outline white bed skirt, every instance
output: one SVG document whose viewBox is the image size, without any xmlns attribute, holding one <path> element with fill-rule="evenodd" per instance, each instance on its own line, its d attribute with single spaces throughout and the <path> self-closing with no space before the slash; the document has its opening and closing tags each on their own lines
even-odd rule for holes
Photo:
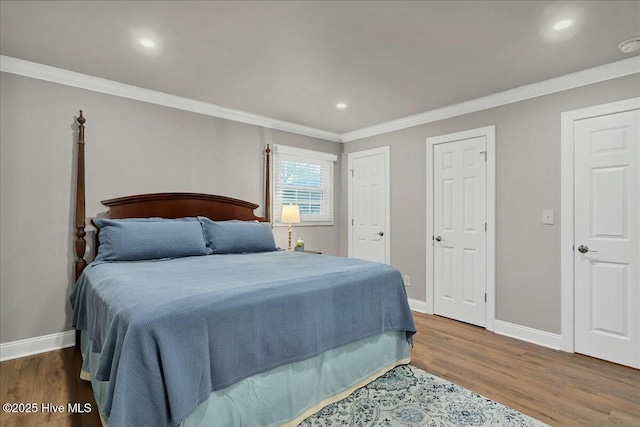
<svg viewBox="0 0 640 427">
<path fill-rule="evenodd" d="M 310 359 L 282 366 L 258 375 L 252 376 L 222 390 L 214 392 L 182 423 L 182 427 L 225 427 L 296 426 L 306 418 L 326 406 L 344 398 L 354 391 L 399 365 L 410 363 L 409 348 L 404 332 L 387 332 L 380 335 L 368 338 L 333 349 Z M 82 338 L 82 350 L 84 361 L 81 378 L 87 380 L 91 379 L 91 373 L 97 365 L 97 354 L 92 353 L 87 357 L 90 343 L 83 331 Z M 104 423 L 103 409 L 109 383 L 92 380 L 94 395 Z"/>
</svg>

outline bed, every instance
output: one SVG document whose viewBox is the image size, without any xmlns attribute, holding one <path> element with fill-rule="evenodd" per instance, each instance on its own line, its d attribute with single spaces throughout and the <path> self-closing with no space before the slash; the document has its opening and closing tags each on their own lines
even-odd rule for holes
<svg viewBox="0 0 640 427">
<path fill-rule="evenodd" d="M 255 215 L 256 204 L 222 196 L 191 193 L 163 193 L 129 196 L 101 202 L 110 210 L 95 222 L 99 229 L 98 256 L 89 266 L 85 261 L 84 118 L 81 111 L 79 118 L 75 230 L 76 282 L 70 297 L 74 308 L 73 326 L 78 330 L 77 345 L 83 356 L 82 379 L 90 380 L 103 424 L 110 426 L 258 426 L 297 425 L 311 415 L 399 365 L 409 363 L 409 344 L 415 331 L 400 272 L 387 265 L 346 258 L 273 250 L 269 219 L 269 147 L 265 151 L 265 218 Z M 164 247 L 146 242 L 143 250 L 155 253 L 136 258 L 140 229 L 153 242 L 165 233 L 180 243 Z"/>
</svg>

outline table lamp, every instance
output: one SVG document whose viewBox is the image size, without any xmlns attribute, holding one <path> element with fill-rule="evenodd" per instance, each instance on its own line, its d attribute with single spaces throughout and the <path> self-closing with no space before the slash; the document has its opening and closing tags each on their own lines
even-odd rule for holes
<svg viewBox="0 0 640 427">
<path fill-rule="evenodd" d="M 288 246 L 287 251 L 292 251 L 292 224 L 300 224 L 300 215 L 299 206 L 290 204 L 290 205 L 282 205 L 281 222 L 284 223 L 288 223 Z"/>
</svg>

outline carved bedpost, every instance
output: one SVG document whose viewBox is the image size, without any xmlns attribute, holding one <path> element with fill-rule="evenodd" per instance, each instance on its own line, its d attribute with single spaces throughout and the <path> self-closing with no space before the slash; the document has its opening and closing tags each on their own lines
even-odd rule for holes
<svg viewBox="0 0 640 427">
<path fill-rule="evenodd" d="M 77 167 L 76 192 L 75 221 L 75 253 L 77 258 L 75 262 L 75 280 L 77 281 L 87 264 L 84 258 L 86 249 L 85 214 L 85 180 L 84 131 L 84 124 L 86 120 L 81 109 L 79 116 L 76 120 L 79 126 L 78 148 Z"/>
<path fill-rule="evenodd" d="M 271 191 L 270 184 L 270 156 L 271 150 L 268 143 L 265 152 L 266 159 L 265 170 L 266 178 L 265 183 L 266 181 L 265 196 L 265 217 L 267 222 L 271 222 L 271 204 L 270 189 Z"/>
</svg>

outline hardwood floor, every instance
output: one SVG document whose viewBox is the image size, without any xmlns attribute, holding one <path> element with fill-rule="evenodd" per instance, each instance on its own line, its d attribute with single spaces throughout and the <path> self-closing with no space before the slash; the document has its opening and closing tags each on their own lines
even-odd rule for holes
<svg viewBox="0 0 640 427">
<path fill-rule="evenodd" d="M 10 413 L 0 412 L 0 427 L 47 427 L 51 426 L 70 427 L 102 427 L 90 384 L 80 379 L 79 374 L 82 363 L 81 355 L 74 347 L 61 350 L 54 351 L 7 361 L 0 363 L 0 403 L 35 403 L 38 408 L 38 413 Z M 91 403 L 91 412 L 84 414 L 68 412 L 68 403 Z M 42 404 L 64 405 L 64 412 L 42 411 Z"/>
<path fill-rule="evenodd" d="M 440 317 L 413 313 L 418 330 L 412 352 L 412 363 L 425 370 L 554 426 L 640 426 L 640 371 L 585 356 L 557 351 L 498 335 L 480 328 Z M 4 427 L 24 426 L 97 427 L 101 426 L 89 384 L 78 378 L 82 358 L 75 349 L 70 348 L 0 363 L 0 403 L 49 403 L 66 406 L 64 413 L 11 414 L 0 412 L 0 425 Z M 93 410 L 87 414 L 71 414 L 67 412 L 67 403 L 91 403 Z"/>
<path fill-rule="evenodd" d="M 412 363 L 429 372 L 554 426 L 640 426 L 640 370 L 630 368 L 582 355 L 562 352 L 495 334 L 478 327 L 436 316 L 413 313 L 418 331 L 412 353 Z"/>
</svg>

